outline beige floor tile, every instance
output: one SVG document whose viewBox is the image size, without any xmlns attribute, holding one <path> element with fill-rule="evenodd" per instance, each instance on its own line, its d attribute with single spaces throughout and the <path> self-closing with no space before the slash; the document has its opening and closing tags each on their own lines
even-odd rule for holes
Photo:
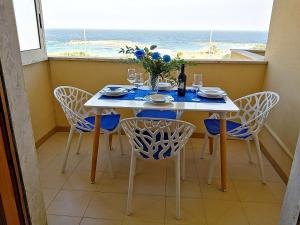
<svg viewBox="0 0 300 225">
<path fill-rule="evenodd" d="M 62 190 L 64 191 L 60 191 L 51 203 L 47 210 L 48 214 L 62 215 L 71 216 L 77 216 L 82 217 L 86 209 L 91 198 L 92 194 L 91 192 L 77 191 L 70 191 Z"/>
<path fill-rule="evenodd" d="M 113 220 L 99 219 L 87 218 L 83 218 L 80 224 L 81 225 L 120 225 L 123 223 L 120 221 Z"/>
<path fill-rule="evenodd" d="M 204 204 L 207 222 L 208 225 L 248 225 L 247 217 L 245 216 L 241 203 L 238 201 L 232 201 L 212 200 L 204 200 Z"/>
<path fill-rule="evenodd" d="M 43 195 L 45 203 L 46 208 L 50 205 L 51 201 L 55 198 L 56 194 L 59 192 L 59 189 L 52 189 L 44 188 L 43 191 Z"/>
<path fill-rule="evenodd" d="M 195 163 L 196 165 L 197 172 L 199 177 L 203 179 L 207 179 L 209 170 L 209 163 L 210 163 L 209 159 L 205 158 L 206 159 L 197 159 Z M 215 169 L 214 176 L 212 177 L 216 178 L 220 178 L 221 176 L 219 163 L 218 163 Z"/>
<path fill-rule="evenodd" d="M 203 204 L 203 200 L 196 198 L 181 198 L 181 212 L 182 218 L 179 220 L 176 219 L 176 215 L 175 198 L 171 197 L 166 199 L 166 210 L 165 223 L 169 225 L 183 224 L 186 225 L 201 225 L 206 224 L 205 214 Z"/>
<path fill-rule="evenodd" d="M 226 192 L 221 191 L 220 179 L 216 179 L 218 178 L 214 179 L 210 185 L 207 184 L 207 179 L 204 179 L 200 180 L 200 184 L 202 195 L 203 198 L 206 199 L 225 200 L 238 200 L 238 196 L 235 188 L 231 181 L 229 179 L 227 183 L 228 187 Z"/>
<path fill-rule="evenodd" d="M 286 190 L 286 185 L 282 182 L 268 182 L 268 186 L 269 186 L 277 201 L 278 200 L 279 202 L 283 202 L 284 197 Z"/>
<path fill-rule="evenodd" d="M 277 225 L 279 222 L 280 212 L 280 208 L 281 208 L 280 204 L 264 203 L 242 203 L 244 209 L 248 219 L 250 223 L 250 225 Z"/>
<path fill-rule="evenodd" d="M 142 224 L 145 222 L 160 223 L 164 223 L 165 211 L 165 197 L 161 196 L 138 195 L 137 195 L 133 195 L 132 210 L 132 214 L 129 216 L 125 216 L 124 221 L 124 222 L 128 223 L 130 222 L 134 222 Z"/>
<path fill-rule="evenodd" d="M 131 221 L 125 220 L 127 221 L 124 221 L 122 225 L 164 225 L 164 223 L 158 223 L 148 222 L 142 221 L 144 222 L 135 221 Z"/>
<path fill-rule="evenodd" d="M 138 194 L 142 194 L 161 195 L 165 195 L 165 185 L 166 187 L 165 180 L 166 180 L 165 176 L 161 176 L 144 174 L 139 174 L 141 175 L 136 175 L 134 179 L 134 183 L 133 187 L 134 193 Z"/>
<path fill-rule="evenodd" d="M 272 182 L 283 182 L 282 180 L 273 167 L 269 166 L 264 166 L 265 176 L 266 176 L 266 180 Z"/>
<path fill-rule="evenodd" d="M 115 176 L 113 178 L 110 174 L 106 174 L 106 173 L 102 175 L 100 182 L 97 188 L 97 191 L 111 193 L 122 193 L 127 194 L 128 186 L 128 175 L 120 174 L 115 174 Z"/>
<path fill-rule="evenodd" d="M 259 181 L 254 181 L 238 180 L 234 180 L 233 182 L 238 194 L 239 198 L 242 202 L 266 202 L 270 203 L 273 202 L 277 202 L 268 184 L 263 184 Z"/>
<path fill-rule="evenodd" d="M 244 164 L 229 164 L 228 169 L 229 176 L 233 179 L 237 179 L 250 180 L 258 181 L 260 180 L 260 176 L 259 171 L 255 165 L 253 164 L 246 163 Z"/>
<path fill-rule="evenodd" d="M 84 217 L 98 218 L 105 219 L 111 219 L 121 221 L 123 218 L 125 211 L 125 195 L 123 194 L 111 193 L 105 193 L 96 192 L 93 196 L 91 201 L 84 215 Z"/>
<path fill-rule="evenodd" d="M 186 178 L 186 179 L 181 181 L 181 196 L 184 197 L 192 197 L 199 198 L 201 197 L 201 193 L 199 181 L 197 180 Z M 167 177 L 166 191 L 166 195 L 169 196 L 175 196 L 175 190 L 176 188 L 175 183 L 175 179 L 172 177 Z"/>
<path fill-rule="evenodd" d="M 61 173 L 61 170 L 55 169 L 43 169 L 41 170 L 40 171 L 40 176 L 41 184 L 43 188 L 53 188 L 60 189 L 65 183 L 67 179 L 71 174 L 71 173 L 72 172 L 67 170 L 65 173 Z"/>
<path fill-rule="evenodd" d="M 50 163 L 56 158 L 57 154 L 58 153 L 48 151 L 44 151 L 42 152 L 38 151 L 38 166 L 41 170 L 42 169 L 48 168 Z"/>
<path fill-rule="evenodd" d="M 166 175 L 166 168 L 168 163 L 167 160 L 160 160 L 156 161 L 152 160 L 145 160 L 139 159 L 138 161 L 137 159 L 136 175 L 142 175 L 140 176 L 147 175 L 160 176 L 165 177 Z"/>
<path fill-rule="evenodd" d="M 69 156 L 67 161 L 66 168 L 68 171 L 73 171 L 76 166 L 77 166 L 79 162 L 83 157 L 82 155 L 78 155 L 72 152 L 70 152 Z M 64 153 L 60 154 L 58 154 L 54 160 L 50 163 L 49 162 L 48 168 L 51 169 L 56 169 L 58 170 L 62 168 L 63 161 L 65 156 L 64 157 Z"/>
<path fill-rule="evenodd" d="M 186 172 L 185 174 L 186 178 L 191 179 L 197 180 L 198 178 L 198 176 L 195 162 L 193 161 L 195 160 L 190 160 L 186 159 L 186 169 L 185 167 Z M 170 162 L 167 168 L 167 176 L 170 177 L 175 177 L 175 169 L 173 161 L 171 164 Z"/>
<path fill-rule="evenodd" d="M 73 217 L 65 216 L 51 215 L 47 215 L 47 219 L 48 225 L 79 225 L 81 220 L 81 217 Z"/>
<path fill-rule="evenodd" d="M 98 185 L 96 184 L 92 184 L 90 181 L 90 171 L 74 171 L 71 176 L 67 179 L 63 187 L 64 190 L 73 190 L 90 191 L 94 191 L 96 190 Z M 102 174 L 99 172 L 97 173 L 96 174 L 96 180 L 100 180 L 100 178 Z"/>
</svg>

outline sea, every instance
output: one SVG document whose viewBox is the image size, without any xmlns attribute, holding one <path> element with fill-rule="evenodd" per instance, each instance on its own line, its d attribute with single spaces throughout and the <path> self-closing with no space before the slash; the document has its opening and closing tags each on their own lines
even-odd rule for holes
<svg viewBox="0 0 300 225">
<path fill-rule="evenodd" d="M 170 31 L 148 30 L 111 30 L 89 29 L 46 29 L 45 35 L 47 51 L 49 55 L 57 55 L 69 52 L 88 52 L 90 55 L 112 57 L 119 56 L 119 49 L 125 45 L 132 46 L 149 46 L 153 44 L 157 45 L 159 50 L 168 53 L 205 51 L 208 46 L 213 43 L 219 49 L 224 52 L 228 52 L 231 49 L 246 49 L 263 48 L 267 41 L 267 31 L 216 31 L 212 30 L 206 31 Z"/>
</svg>

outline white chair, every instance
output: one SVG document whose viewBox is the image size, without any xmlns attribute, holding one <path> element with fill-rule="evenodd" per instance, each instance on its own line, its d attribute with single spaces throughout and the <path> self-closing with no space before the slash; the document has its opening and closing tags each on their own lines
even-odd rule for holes
<svg viewBox="0 0 300 225">
<path fill-rule="evenodd" d="M 83 134 L 94 131 L 95 117 L 93 110 L 89 110 L 84 107 L 84 103 L 88 100 L 94 95 L 86 91 L 82 90 L 78 88 L 67 86 L 61 86 L 54 89 L 54 94 L 57 100 L 60 104 L 63 110 L 70 125 L 70 131 L 68 139 L 66 148 L 65 155 L 62 167 L 62 173 L 66 172 L 65 171 L 71 143 L 74 132 L 79 133 L 79 141 L 78 141 L 76 153 L 79 154 Z M 116 132 L 118 132 L 120 148 L 123 155 L 123 148 L 121 140 L 121 135 L 119 127 L 120 115 L 116 113 L 113 109 L 103 110 L 100 123 L 101 127 L 101 131 L 104 135 L 104 139 L 107 152 L 109 168 L 112 176 L 113 176 L 113 172 L 110 154 L 111 146 L 110 139 L 110 135 Z"/>
<path fill-rule="evenodd" d="M 238 99 L 233 102 L 239 107 L 240 111 L 235 113 L 229 113 L 226 115 L 227 129 L 227 136 L 236 139 L 245 140 L 247 144 L 247 151 L 250 163 L 252 163 L 251 150 L 251 146 L 250 141 L 254 140 L 256 147 L 257 157 L 261 179 L 264 184 L 265 180 L 264 170 L 261 152 L 258 135 L 262 127 L 267 119 L 270 112 L 273 107 L 278 103 L 279 99 L 279 94 L 269 91 L 252 94 Z M 206 129 L 205 139 L 202 147 L 201 154 L 201 158 L 203 158 L 207 142 L 209 137 L 214 139 L 213 153 L 212 153 L 208 177 L 208 184 L 211 184 L 215 167 L 217 162 L 219 142 L 220 126 L 220 122 L 217 114 L 214 114 L 208 118 L 204 120 L 204 124 Z"/>
<path fill-rule="evenodd" d="M 180 153 L 186 143 L 194 131 L 195 130 L 195 126 L 187 122 L 176 120 L 149 118 L 139 118 L 135 117 L 122 120 L 121 125 L 126 134 L 129 138 L 129 141 L 132 147 L 129 181 L 127 205 L 127 215 L 131 214 L 132 210 L 132 202 L 133 184 L 136 166 L 136 159 L 139 158 L 145 160 L 162 160 L 166 158 L 175 158 L 176 190 L 176 217 L 180 219 Z"/>
</svg>

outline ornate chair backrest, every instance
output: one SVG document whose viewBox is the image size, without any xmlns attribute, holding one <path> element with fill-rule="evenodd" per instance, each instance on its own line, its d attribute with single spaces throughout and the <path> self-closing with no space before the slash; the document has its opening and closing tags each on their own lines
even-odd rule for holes
<svg viewBox="0 0 300 225">
<path fill-rule="evenodd" d="M 269 91 L 264 91 L 266 92 L 261 92 L 252 94 L 238 99 L 233 102 L 240 108 L 239 112 L 235 113 L 230 113 L 227 117 L 227 119 L 235 120 L 239 120 L 239 122 L 243 125 L 229 132 L 231 136 L 236 136 L 238 137 L 242 130 L 248 129 L 247 134 L 254 134 L 258 133 L 266 121 L 271 110 L 278 102 L 280 97 L 277 93 Z M 246 132 L 242 132 L 244 137 L 245 133 Z"/>
<path fill-rule="evenodd" d="M 195 126 L 187 122 L 178 120 L 174 120 L 151 118 L 129 118 L 121 120 L 121 125 L 125 133 L 128 137 L 134 153 L 138 156 L 145 159 L 151 159 L 158 160 L 170 157 L 173 157 L 180 153 L 180 151 L 184 146 L 194 131 L 195 130 Z"/>
<path fill-rule="evenodd" d="M 84 121 L 84 118 L 90 114 L 90 111 L 88 110 L 84 107 L 84 103 L 88 100 L 93 96 L 92 94 L 88 92 L 75 87 L 65 86 L 61 86 L 54 89 L 54 95 L 61 106 L 71 126 L 75 125 L 76 126 Z"/>
</svg>

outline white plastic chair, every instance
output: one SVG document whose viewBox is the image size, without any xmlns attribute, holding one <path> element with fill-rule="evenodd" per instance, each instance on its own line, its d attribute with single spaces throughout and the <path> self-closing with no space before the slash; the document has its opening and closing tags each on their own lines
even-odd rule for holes
<svg viewBox="0 0 300 225">
<path fill-rule="evenodd" d="M 227 136 L 236 139 L 245 140 L 247 143 L 247 151 L 250 163 L 252 163 L 251 150 L 251 146 L 250 141 L 254 140 L 256 146 L 257 158 L 259 166 L 259 170 L 262 182 L 265 183 L 265 178 L 262 158 L 258 135 L 262 127 L 267 119 L 269 114 L 271 110 L 278 102 L 280 97 L 277 93 L 269 91 L 251 94 L 238 99 L 233 102 L 238 106 L 240 110 L 235 113 L 229 113 L 226 115 L 227 125 Z M 219 119 L 217 114 L 214 114 L 207 119 L 203 121 L 206 129 L 205 139 L 202 147 L 201 154 L 201 158 L 203 158 L 207 142 L 209 137 L 214 138 L 214 143 L 213 152 L 211 158 L 208 179 L 208 184 L 211 184 L 215 166 L 217 162 L 219 142 L 220 126 Z"/>
<path fill-rule="evenodd" d="M 83 134 L 94 131 L 95 115 L 93 110 L 89 110 L 84 107 L 84 103 L 88 100 L 94 95 L 86 91 L 82 90 L 78 88 L 67 86 L 61 86 L 54 89 L 54 93 L 55 97 L 60 104 L 63 110 L 70 125 L 70 131 L 66 147 L 65 155 L 62 167 L 62 173 L 66 172 L 65 171 L 71 143 L 74 132 L 79 133 L 79 140 L 77 146 L 76 154 L 79 154 Z M 116 113 L 113 109 L 108 109 L 103 111 L 101 118 L 101 131 L 104 135 L 105 144 L 107 152 L 109 165 L 111 174 L 113 177 L 113 172 L 110 154 L 111 147 L 109 142 L 109 135 L 113 133 L 118 132 L 120 148 L 123 155 L 123 148 L 121 140 L 121 135 L 119 127 L 120 115 Z"/>
<path fill-rule="evenodd" d="M 126 134 L 129 138 L 129 141 L 132 147 L 129 181 L 127 205 L 127 215 L 131 214 L 132 210 L 132 202 L 133 184 L 136 166 L 136 159 L 140 158 L 144 160 L 162 160 L 166 158 L 175 158 L 176 190 L 176 218 L 181 218 L 180 207 L 180 153 L 195 129 L 195 126 L 187 122 L 176 120 L 149 118 L 139 118 L 135 117 L 122 120 L 121 125 Z"/>
</svg>

